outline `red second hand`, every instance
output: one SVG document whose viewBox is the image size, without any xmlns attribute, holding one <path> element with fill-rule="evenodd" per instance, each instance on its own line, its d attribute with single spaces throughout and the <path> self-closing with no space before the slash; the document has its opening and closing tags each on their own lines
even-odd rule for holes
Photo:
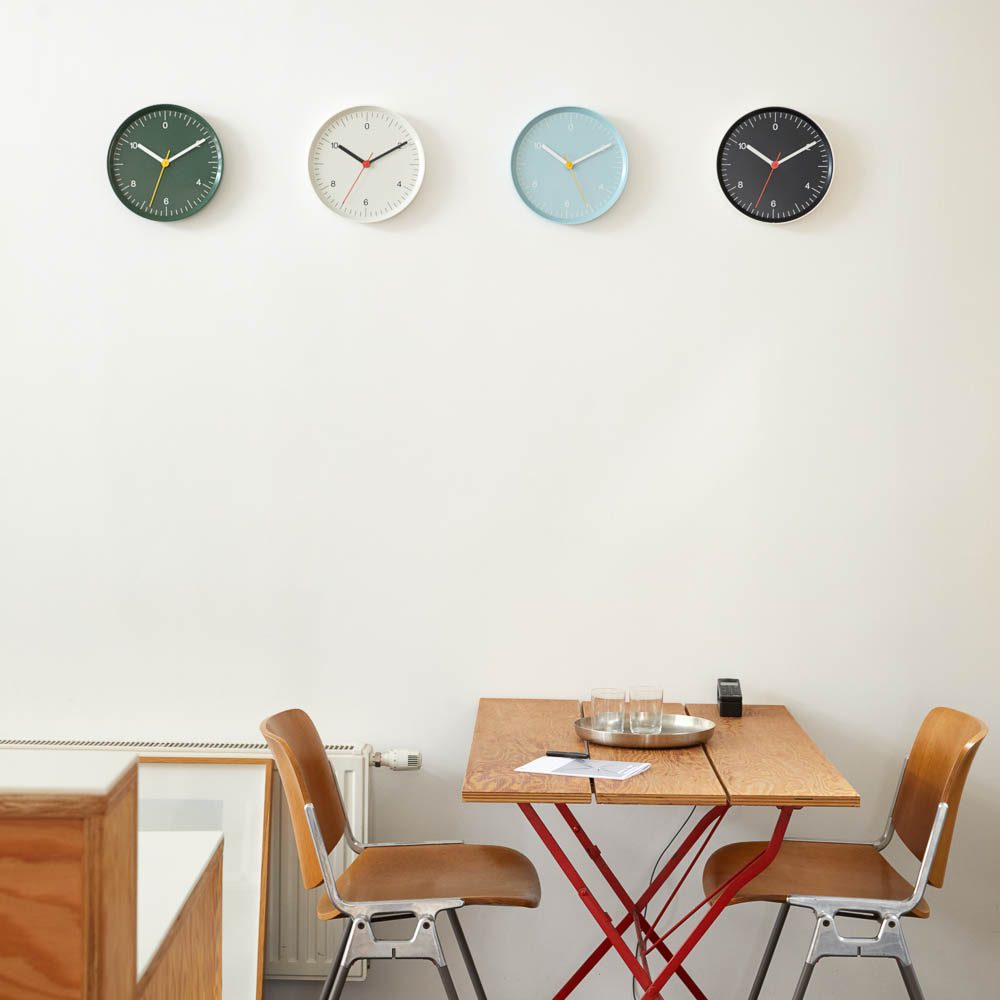
<svg viewBox="0 0 1000 1000">
<path fill-rule="evenodd" d="M 345 195 L 342 201 L 342 208 L 346 203 L 347 199 L 357 182 L 360 178 L 365 169 L 370 168 L 370 160 L 372 153 L 370 153 L 368 158 L 362 161 L 362 167 L 348 191 Z"/>
<path fill-rule="evenodd" d="M 755 210 L 759 205 L 768 184 L 775 170 L 779 164 L 781 153 L 780 151 L 771 165 L 771 169 L 766 179 L 763 187 L 754 206 Z"/>
</svg>

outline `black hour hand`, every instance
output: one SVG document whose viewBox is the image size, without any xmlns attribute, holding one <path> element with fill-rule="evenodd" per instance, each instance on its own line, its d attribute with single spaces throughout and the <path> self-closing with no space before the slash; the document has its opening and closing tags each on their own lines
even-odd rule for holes
<svg viewBox="0 0 1000 1000">
<path fill-rule="evenodd" d="M 396 151 L 406 145 L 408 141 L 404 140 L 393 147 L 372 158 L 369 162 L 373 163 L 392 152 Z"/>
<path fill-rule="evenodd" d="M 363 158 L 359 156 L 346 147 L 341 144 L 337 144 L 337 148 L 356 160 L 360 163 L 365 164 Z"/>
</svg>

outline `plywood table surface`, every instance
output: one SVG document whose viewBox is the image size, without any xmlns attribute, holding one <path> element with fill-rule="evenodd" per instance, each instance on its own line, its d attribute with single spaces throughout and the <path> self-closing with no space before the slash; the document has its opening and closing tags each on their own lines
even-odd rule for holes
<svg viewBox="0 0 1000 1000">
<path fill-rule="evenodd" d="M 599 778 L 593 782 L 597 802 L 603 804 L 702 805 L 726 804 L 726 793 L 701 746 L 655 751 L 604 746 L 591 743 L 590 750 L 593 760 L 603 760 L 651 763 L 648 770 L 623 782 Z M 664 714 L 685 715 L 684 705 L 677 703 L 664 703 Z M 589 702 L 583 705 L 583 715 L 589 715 Z"/>
<path fill-rule="evenodd" d="M 860 805 L 860 796 L 834 765 L 827 759 L 783 705 L 745 705 L 742 718 L 721 718 L 716 704 L 688 704 L 688 714 L 705 718 L 715 723 L 716 731 L 705 748 L 709 759 L 726 789 L 732 805 L 856 807 Z"/>
<path fill-rule="evenodd" d="M 857 807 L 861 797 L 811 740 L 785 706 L 745 706 L 742 719 L 721 718 L 717 705 L 666 703 L 664 712 L 695 715 L 711 720 L 717 728 L 707 745 L 675 750 L 648 751 L 590 745 L 595 760 L 640 761 L 651 763 L 648 771 L 622 782 L 518 773 L 515 769 L 551 749 L 584 750 L 572 725 L 588 708 L 573 700 L 483 698 L 480 702 L 462 794 L 466 802 L 581 803 L 595 801 L 604 804 L 695 805 L 821 806 Z"/>
<path fill-rule="evenodd" d="M 519 773 L 514 769 L 554 749 L 584 751 L 584 745 L 576 736 L 573 724 L 580 715 L 580 702 L 573 700 L 522 699 L 484 699 L 480 701 L 462 793 L 463 801 L 472 802 L 586 803 L 591 801 L 590 781 L 579 778 Z"/>
</svg>

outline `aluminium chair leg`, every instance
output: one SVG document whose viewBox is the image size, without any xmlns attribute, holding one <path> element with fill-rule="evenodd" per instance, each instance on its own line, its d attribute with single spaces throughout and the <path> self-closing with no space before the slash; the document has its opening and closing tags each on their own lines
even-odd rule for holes
<svg viewBox="0 0 1000 1000">
<path fill-rule="evenodd" d="M 448 1000 L 460 1000 L 449 969 L 446 964 L 437 966 L 444 990 Z"/>
<path fill-rule="evenodd" d="M 460 923 L 457 912 L 450 908 L 447 913 L 457 942 L 471 980 L 477 1000 L 487 1000 L 486 995 L 465 935 Z"/>
<path fill-rule="evenodd" d="M 340 947 L 335 964 L 336 971 L 328 994 L 325 998 L 321 995 L 321 1000 L 340 1000 L 347 981 L 348 976 L 355 960 L 354 953 L 354 947 L 355 935 L 358 928 L 354 921 L 350 920 Z"/>
<path fill-rule="evenodd" d="M 790 905 L 785 901 L 780 907 L 752 987 L 747 1000 L 758 1000 L 766 976 L 774 954 L 790 909 Z"/>
<path fill-rule="evenodd" d="M 343 983 L 341 982 L 338 989 L 337 980 L 341 971 L 341 964 L 345 953 L 347 949 L 352 928 L 348 925 L 345 929 L 330 971 L 319 996 L 319 1000 L 336 1000 L 340 993 L 333 994 L 335 989 L 343 990 Z"/>
<path fill-rule="evenodd" d="M 905 963 L 901 960 L 897 959 L 897 964 L 908 993 L 910 1000 L 925 1000 L 924 994 L 917 978 L 913 965 L 909 963 Z"/>
<path fill-rule="evenodd" d="M 803 1000 L 812 975 L 815 969 L 815 961 L 807 961 L 803 968 L 793 996 L 792 1000 Z"/>
<path fill-rule="evenodd" d="M 350 965 L 340 965 L 337 969 L 336 976 L 329 994 L 329 1000 L 339 1000 L 345 987 L 350 969 Z"/>
</svg>

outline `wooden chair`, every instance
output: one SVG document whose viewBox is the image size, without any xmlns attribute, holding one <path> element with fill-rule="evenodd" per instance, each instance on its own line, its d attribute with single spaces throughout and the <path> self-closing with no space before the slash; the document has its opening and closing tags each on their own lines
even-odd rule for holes
<svg viewBox="0 0 1000 1000">
<path fill-rule="evenodd" d="M 438 936 L 436 918 L 446 911 L 478 999 L 485 1000 L 485 993 L 457 915 L 458 908 L 468 905 L 537 907 L 541 898 L 538 876 L 530 860 L 512 849 L 494 846 L 468 845 L 455 841 L 362 845 L 352 834 L 337 781 L 316 728 L 306 713 L 296 708 L 265 719 L 260 728 L 276 760 L 291 818 L 304 887 L 326 887 L 316 909 L 319 920 L 344 918 L 351 921 L 319 1000 L 339 1000 L 352 964 L 361 959 L 426 959 L 436 963 L 448 1000 L 459 1000 Z M 416 918 L 416 926 L 411 939 L 388 940 L 375 937 L 373 925 L 386 920 Z M 355 858 L 337 880 L 333 875 L 328 855 L 344 837 Z"/>
<path fill-rule="evenodd" d="M 871 845 L 786 840 L 773 864 L 734 896 L 731 905 L 755 901 L 779 902 L 780 909 L 749 997 L 757 1000 L 791 905 L 811 909 L 817 918 L 815 932 L 793 999 L 802 1000 L 818 960 L 827 957 L 872 957 L 895 958 L 910 998 L 923 1000 L 924 996 L 914 971 L 902 930 L 901 917 L 929 918 L 930 910 L 923 897 L 927 885 L 942 887 L 962 791 L 974 757 L 988 729 L 973 716 L 941 706 L 927 714 L 904 765 L 882 837 Z M 763 843 L 735 843 L 722 848 L 708 859 L 703 876 L 706 894 L 713 894 L 763 850 Z M 881 853 L 896 835 L 921 863 L 913 886 L 888 863 Z M 844 937 L 836 930 L 836 916 L 849 916 L 878 921 L 880 926 L 874 937 Z"/>
</svg>

